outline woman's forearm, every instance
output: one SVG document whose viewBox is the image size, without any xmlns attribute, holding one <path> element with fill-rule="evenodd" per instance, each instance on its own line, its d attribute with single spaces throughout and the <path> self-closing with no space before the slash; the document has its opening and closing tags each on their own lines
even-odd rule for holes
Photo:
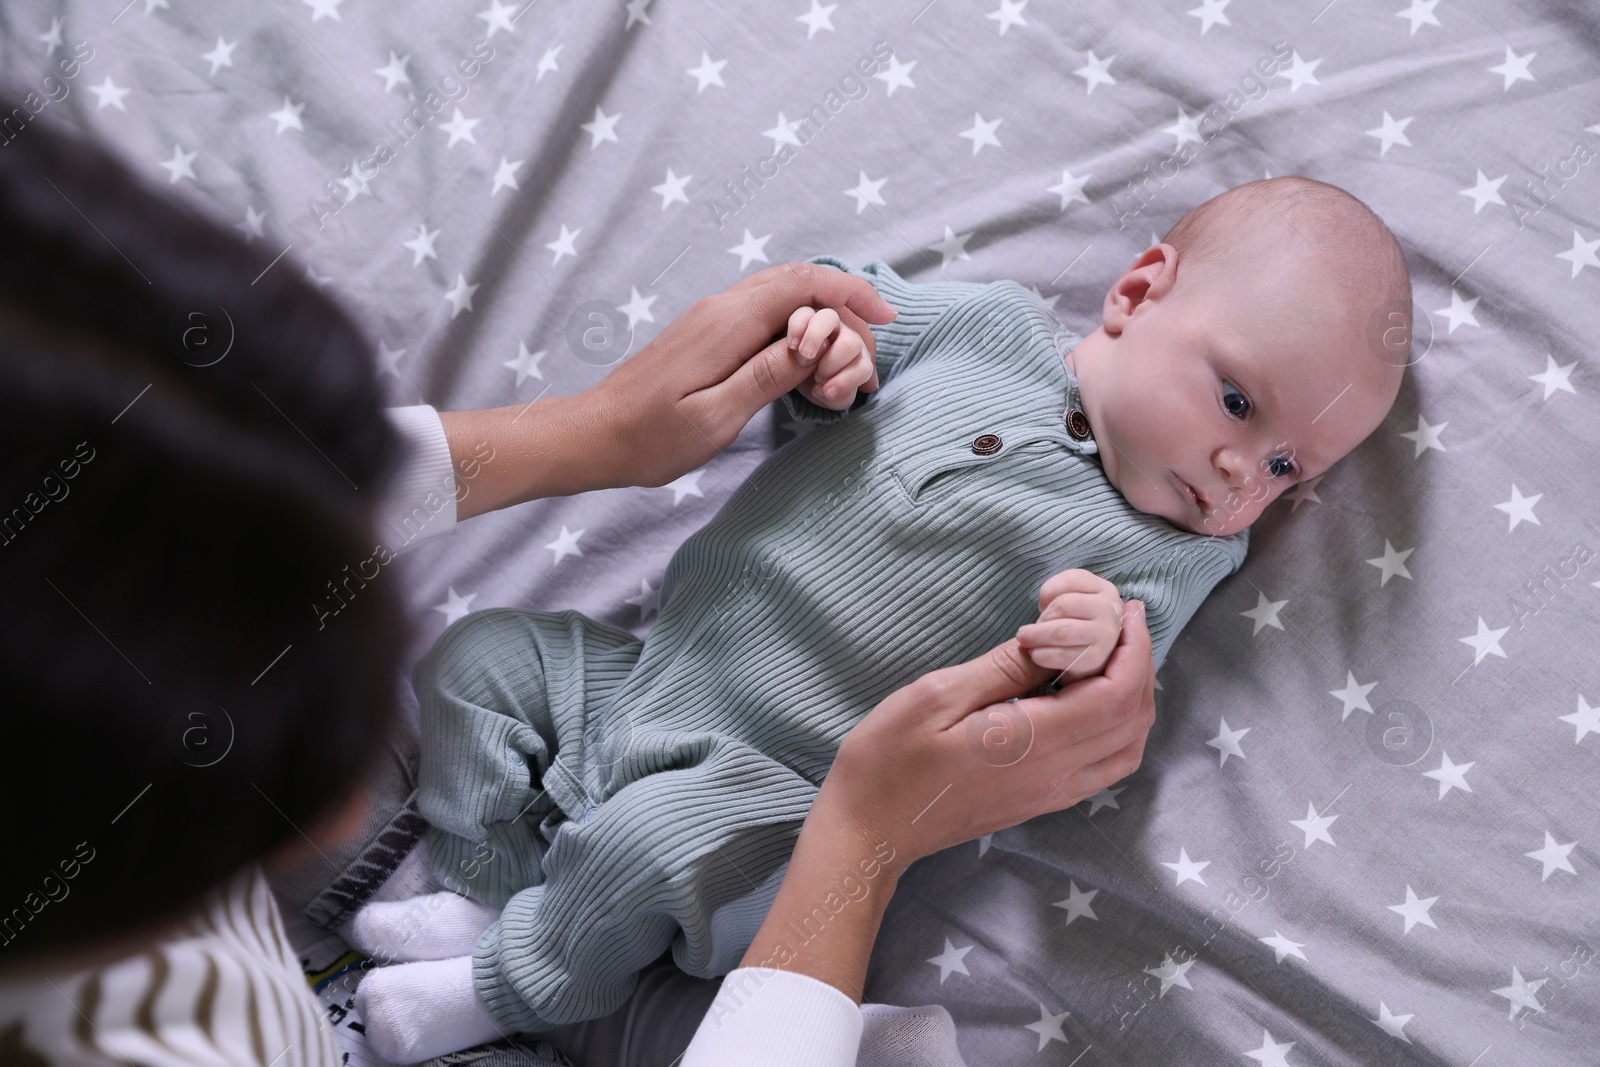
<svg viewBox="0 0 1600 1067">
<path fill-rule="evenodd" d="M 803 827 L 782 884 L 763 923 L 742 960 L 740 967 L 767 967 L 804 974 L 835 987 L 860 1004 L 868 961 L 885 911 L 905 864 L 889 837 L 853 827 L 842 810 L 836 811 L 826 791 L 817 800 Z"/>
<path fill-rule="evenodd" d="M 570 495 L 618 485 L 618 446 L 605 435 L 603 422 L 589 414 L 578 396 L 550 396 L 529 403 L 491 409 L 439 412 L 457 479 L 457 520 L 531 500 Z"/>
</svg>

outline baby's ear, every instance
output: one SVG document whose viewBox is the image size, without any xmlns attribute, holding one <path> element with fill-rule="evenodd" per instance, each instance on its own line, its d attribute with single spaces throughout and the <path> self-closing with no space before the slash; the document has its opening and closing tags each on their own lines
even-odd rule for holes
<svg viewBox="0 0 1600 1067">
<path fill-rule="evenodd" d="M 1145 250 L 1127 271 L 1116 280 L 1108 291 L 1102 310 L 1102 323 L 1108 335 L 1119 335 L 1140 306 L 1164 296 L 1171 291 L 1176 282 L 1179 252 L 1171 244 L 1158 243 Z"/>
</svg>

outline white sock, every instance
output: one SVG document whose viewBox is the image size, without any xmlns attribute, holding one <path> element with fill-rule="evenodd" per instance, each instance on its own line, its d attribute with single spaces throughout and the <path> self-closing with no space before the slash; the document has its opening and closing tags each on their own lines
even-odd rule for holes
<svg viewBox="0 0 1600 1067">
<path fill-rule="evenodd" d="M 495 1023 L 473 986 L 471 956 L 382 967 L 368 974 L 356 989 L 355 1006 L 373 1051 L 390 1063 L 411 1064 L 499 1039 L 507 1034 Z"/>
<path fill-rule="evenodd" d="M 481 935 L 499 916 L 499 911 L 457 894 L 445 891 L 398 901 L 371 903 L 357 912 L 350 924 L 348 939 L 353 945 L 384 963 L 440 960 L 471 956 Z"/>
</svg>

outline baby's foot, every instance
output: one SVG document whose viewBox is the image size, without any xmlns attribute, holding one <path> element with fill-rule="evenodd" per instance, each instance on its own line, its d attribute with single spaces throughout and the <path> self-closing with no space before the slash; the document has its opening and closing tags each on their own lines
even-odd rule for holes
<svg viewBox="0 0 1600 1067">
<path fill-rule="evenodd" d="M 355 1006 L 373 1050 L 391 1063 L 412 1064 L 507 1036 L 494 1021 L 473 987 L 471 956 L 456 958 L 383 967 L 369 973 L 357 988 Z"/>
<path fill-rule="evenodd" d="M 358 911 L 351 923 L 349 934 L 351 943 L 381 962 L 441 960 L 471 956 L 481 935 L 499 916 L 499 911 L 452 892 L 439 892 L 406 900 L 370 904 Z"/>
</svg>

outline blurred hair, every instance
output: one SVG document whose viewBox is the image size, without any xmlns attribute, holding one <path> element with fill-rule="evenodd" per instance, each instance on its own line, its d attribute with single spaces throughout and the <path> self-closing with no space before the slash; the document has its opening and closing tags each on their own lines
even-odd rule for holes
<svg viewBox="0 0 1600 1067">
<path fill-rule="evenodd" d="M 231 873 L 293 839 L 348 801 L 389 728 L 404 633 L 398 595 L 386 580 L 370 582 L 319 632 L 313 603 L 346 566 L 373 555 L 372 508 L 398 444 L 382 413 L 368 344 L 346 314 L 303 280 L 290 259 L 278 263 L 169 197 L 151 191 L 103 149 L 36 124 L 0 151 L 0 422 L 6 458 L 0 480 L 0 651 L 6 722 L 0 749 L 0 806 L 14 823 L 0 875 L 0 962 L 137 930 L 182 912 Z"/>
</svg>

